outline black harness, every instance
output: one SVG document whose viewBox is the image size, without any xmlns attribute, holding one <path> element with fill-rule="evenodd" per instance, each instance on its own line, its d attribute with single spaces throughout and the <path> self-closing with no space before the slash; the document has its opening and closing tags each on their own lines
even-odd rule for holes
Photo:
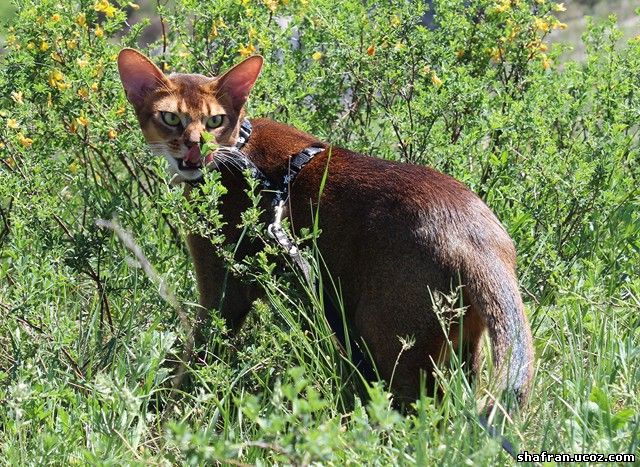
<svg viewBox="0 0 640 467">
<path fill-rule="evenodd" d="M 249 140 L 251 136 L 253 128 L 249 120 L 245 119 L 241 125 L 237 142 L 233 147 L 222 147 L 217 150 L 218 152 L 234 156 L 234 165 L 240 169 L 250 171 L 252 178 L 258 180 L 264 189 L 275 192 L 273 206 L 275 207 L 280 203 L 288 199 L 290 188 L 297 176 L 305 165 L 311 161 L 318 153 L 325 151 L 323 146 L 312 145 L 304 149 L 290 158 L 288 171 L 281 181 L 275 182 L 267 177 L 247 156 L 242 150 Z M 199 178 L 188 182 L 191 186 L 196 186 L 204 182 L 204 175 Z"/>
<path fill-rule="evenodd" d="M 275 182 L 267 177 L 247 156 L 242 150 L 249 140 L 252 133 L 252 125 L 246 118 L 241 124 L 238 140 L 234 147 L 220 147 L 216 152 L 234 156 L 234 165 L 241 170 L 249 170 L 253 178 L 259 181 L 264 190 L 276 192 L 272 204 L 274 212 L 273 219 L 267 229 L 268 234 L 277 241 L 303 273 L 308 284 L 312 286 L 317 286 L 317 279 L 311 278 L 311 270 L 308 262 L 301 254 L 296 244 L 282 227 L 281 222 L 292 185 L 303 168 L 317 155 L 326 149 L 320 145 L 310 145 L 290 158 L 287 174 L 279 182 Z M 332 296 L 325 289 L 324 293 L 325 315 L 330 326 L 335 333 L 343 348 L 347 349 L 344 323 Z M 367 380 L 375 380 L 376 376 L 370 360 L 357 344 L 351 346 L 352 353 L 351 357 L 354 364 Z M 204 176 L 189 182 L 192 186 L 196 186 L 204 182 Z"/>
</svg>

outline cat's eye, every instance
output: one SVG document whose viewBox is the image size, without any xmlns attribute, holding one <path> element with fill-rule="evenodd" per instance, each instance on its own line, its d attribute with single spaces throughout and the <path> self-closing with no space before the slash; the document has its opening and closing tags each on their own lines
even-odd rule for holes
<svg viewBox="0 0 640 467">
<path fill-rule="evenodd" d="M 181 122 L 180 117 L 174 113 L 170 112 L 161 112 L 161 117 L 164 123 L 165 123 L 170 126 L 178 126 Z"/>
<path fill-rule="evenodd" d="M 207 119 L 206 124 L 207 129 L 213 129 L 218 127 L 222 124 L 223 120 L 223 115 L 214 115 L 216 116 L 212 116 Z"/>
</svg>

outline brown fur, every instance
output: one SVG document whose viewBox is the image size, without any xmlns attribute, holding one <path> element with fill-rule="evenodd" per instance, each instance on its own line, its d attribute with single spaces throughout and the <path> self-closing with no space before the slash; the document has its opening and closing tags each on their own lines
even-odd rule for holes
<svg viewBox="0 0 640 467">
<path fill-rule="evenodd" d="M 389 381 L 393 373 L 392 390 L 400 400 L 411 400 L 418 396 L 420 372 L 426 375 L 428 389 L 433 387 L 433 363 L 446 354 L 446 338 L 450 339 L 455 347 L 463 346 L 466 363 L 472 373 L 478 370 L 481 335 L 488 329 L 495 364 L 502 386 L 514 394 L 520 403 L 526 400 L 532 379 L 533 355 L 530 330 L 518 289 L 515 268 L 515 251 L 511 239 L 488 207 L 460 182 L 431 168 L 389 161 L 354 153 L 342 148 L 325 145 L 326 149 L 303 168 L 292 186 L 287 213 L 296 231 L 309 225 L 317 209 L 321 231 L 318 244 L 329 272 L 340 284 L 346 315 L 356 337 L 364 340 L 382 377 Z M 214 134 L 220 143 L 234 144 L 242 115 L 242 105 L 225 96 L 224 77 L 232 75 L 242 64 L 218 79 L 209 79 L 195 75 L 176 75 L 163 80 L 163 85 L 140 97 L 131 97 L 148 141 L 162 136 L 148 122 L 154 122 L 155 102 L 167 92 L 183 100 L 186 110 L 200 118 L 201 109 L 218 104 L 228 115 L 227 126 Z M 199 318 L 206 327 L 207 310 L 218 309 L 233 330 L 239 328 L 257 293 L 230 277 L 221 302 L 224 266 L 207 239 L 191 234 L 187 240 L 196 271 L 201 304 L 205 310 Z M 319 140 L 294 128 L 266 119 L 252 120 L 253 134 L 243 151 L 256 166 L 273 180 L 280 180 L 286 173 L 290 157 Z M 433 307 L 433 297 L 440 293 L 447 294 L 459 284 L 463 286 L 463 300 L 467 308 L 464 317 L 461 343 L 458 323 L 454 323 L 448 336 L 443 332 Z M 236 173 L 222 170 L 223 182 L 229 191 L 221 208 L 229 226 L 237 225 L 246 201 L 243 178 Z M 396 366 L 396 360 L 401 351 L 400 337 L 415 337 L 415 346 L 403 352 Z M 226 235 L 231 242 L 238 238 L 238 232 L 228 226 Z M 326 169 L 329 176 L 322 194 L 318 191 Z M 239 254 L 251 254 L 254 247 L 248 243 Z M 194 139 L 186 130 L 183 138 Z M 241 91 L 240 100 L 249 92 Z M 200 343 L 206 338 L 201 332 Z"/>
</svg>

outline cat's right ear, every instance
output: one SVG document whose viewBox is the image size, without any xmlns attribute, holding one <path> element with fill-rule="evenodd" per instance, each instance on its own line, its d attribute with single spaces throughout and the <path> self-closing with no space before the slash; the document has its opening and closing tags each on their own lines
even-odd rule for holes
<svg viewBox="0 0 640 467">
<path fill-rule="evenodd" d="M 160 69 L 144 55 L 133 49 L 126 48 L 121 50 L 118 56 L 118 68 L 121 80 L 128 99 L 134 106 L 138 106 L 142 104 L 146 94 L 161 86 L 165 85 L 167 80 Z"/>
</svg>

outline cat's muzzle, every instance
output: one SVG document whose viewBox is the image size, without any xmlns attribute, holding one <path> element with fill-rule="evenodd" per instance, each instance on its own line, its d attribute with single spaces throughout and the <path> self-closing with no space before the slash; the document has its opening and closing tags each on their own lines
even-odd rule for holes
<svg viewBox="0 0 640 467">
<path fill-rule="evenodd" d="M 202 162 L 201 160 L 194 162 L 180 158 L 173 158 L 176 162 L 178 170 L 182 171 L 186 171 L 199 170 L 202 168 Z"/>
</svg>

